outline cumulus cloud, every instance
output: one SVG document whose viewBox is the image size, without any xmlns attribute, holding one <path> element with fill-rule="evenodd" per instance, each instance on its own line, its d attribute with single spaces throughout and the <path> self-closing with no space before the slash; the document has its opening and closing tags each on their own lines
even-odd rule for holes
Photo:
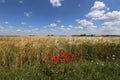
<svg viewBox="0 0 120 80">
<path fill-rule="evenodd" d="M 110 9 L 107 7 L 106 6 L 103 2 L 99 1 L 96 1 L 90 11 L 86 16 L 87 17 L 92 18 L 94 20 L 98 20 L 111 21 L 116 21 L 120 20 L 120 11 L 115 11 L 109 12 L 105 9 Z"/>
<path fill-rule="evenodd" d="M 105 21 L 102 23 L 102 27 L 101 27 L 104 33 L 115 34 L 120 34 L 120 11 L 111 11 L 113 12 L 109 12 L 103 15 L 105 16 L 101 17 L 101 20 Z"/>
<path fill-rule="evenodd" d="M 50 3 L 53 5 L 51 6 L 58 7 L 62 6 L 62 3 L 61 2 L 65 0 L 50 0 Z"/>
<path fill-rule="evenodd" d="M 105 4 L 103 2 L 99 1 L 95 1 L 93 7 L 92 6 L 91 10 L 95 10 L 107 8 Z"/>
<path fill-rule="evenodd" d="M 83 26 L 87 26 L 85 27 L 89 26 L 93 26 L 93 23 L 84 19 L 83 20 L 77 19 L 76 21 Z"/>
<path fill-rule="evenodd" d="M 94 20 L 100 19 L 102 16 L 103 18 L 103 16 L 105 12 L 105 10 L 96 10 L 92 11 L 86 15 L 88 17 L 93 19 Z"/>
<path fill-rule="evenodd" d="M 113 21 L 111 22 L 115 21 L 119 21 L 120 19 L 120 11 L 111 11 L 113 12 L 109 12 L 103 15 L 100 19 L 102 20 L 109 21 Z"/>
<path fill-rule="evenodd" d="M 120 21 L 110 22 L 112 21 L 108 22 L 105 22 L 101 25 L 104 26 L 120 26 Z"/>
<path fill-rule="evenodd" d="M 103 23 L 101 25 L 100 29 L 96 31 L 106 34 L 120 34 L 120 26 L 119 28 L 120 24 L 120 11 L 108 11 L 109 9 L 105 4 L 104 2 L 99 1 L 95 1 L 94 5 L 92 6 L 94 7 L 91 7 L 90 11 L 86 16 L 86 17 L 91 18 L 91 19 L 96 21 L 99 20 L 103 21 Z M 93 27 L 95 27 L 94 25 Z"/>
<path fill-rule="evenodd" d="M 104 22 L 102 25 L 101 29 L 106 33 L 107 32 L 112 33 L 116 33 L 120 34 L 120 21 L 116 21 L 112 22 L 111 21 L 107 22 Z"/>
<path fill-rule="evenodd" d="M 85 16 L 93 19 L 93 20 L 97 20 L 104 16 L 105 12 L 110 9 L 107 7 L 106 7 L 105 3 L 104 3 L 100 1 L 95 1 L 95 2 L 89 13 Z"/>
<path fill-rule="evenodd" d="M 78 19 L 76 20 L 77 22 L 78 23 L 82 26 L 86 27 L 91 30 L 96 28 L 98 27 L 94 26 L 93 22 L 88 21 L 85 19 L 82 20 Z"/>
</svg>

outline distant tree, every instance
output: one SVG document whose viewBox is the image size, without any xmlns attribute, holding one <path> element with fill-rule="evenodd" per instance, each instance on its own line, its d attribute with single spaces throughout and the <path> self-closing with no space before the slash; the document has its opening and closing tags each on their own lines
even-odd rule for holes
<svg viewBox="0 0 120 80">
<path fill-rule="evenodd" d="M 86 34 L 82 34 L 79 36 L 88 36 Z"/>
<path fill-rule="evenodd" d="M 96 35 L 93 34 L 90 35 L 91 37 Z"/>
</svg>

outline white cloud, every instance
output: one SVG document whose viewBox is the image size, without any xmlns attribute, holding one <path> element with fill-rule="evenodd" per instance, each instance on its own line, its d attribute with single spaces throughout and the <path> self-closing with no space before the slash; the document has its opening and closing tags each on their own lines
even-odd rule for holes
<svg viewBox="0 0 120 80">
<path fill-rule="evenodd" d="M 53 28 L 57 26 L 57 24 L 55 23 L 53 23 L 48 26 L 52 28 Z"/>
<path fill-rule="evenodd" d="M 96 30 L 97 26 L 93 26 L 95 25 L 91 26 L 88 26 L 88 30 Z"/>
<path fill-rule="evenodd" d="M 68 27 L 66 27 L 63 25 L 61 25 L 59 29 L 63 31 L 68 31 L 72 29 Z"/>
<path fill-rule="evenodd" d="M 93 19 L 93 20 L 97 20 L 104 16 L 105 12 L 110 9 L 107 7 L 106 7 L 105 3 L 104 3 L 100 1 L 95 1 L 95 2 L 89 13 L 85 16 Z"/>
<path fill-rule="evenodd" d="M 3 24 L 7 24 L 6 25 L 10 23 L 8 21 L 4 21 L 6 22 L 3 22 Z"/>
<path fill-rule="evenodd" d="M 16 32 L 22 32 L 22 30 L 21 29 L 17 29 Z"/>
<path fill-rule="evenodd" d="M 103 23 L 101 28 L 103 31 L 107 31 L 111 33 L 113 33 L 118 32 L 120 35 L 120 21 L 112 21 L 114 22 L 110 21 L 109 22 L 105 22 Z"/>
<path fill-rule="evenodd" d="M 83 30 L 83 27 L 82 26 L 78 26 L 68 25 L 68 29 L 69 28 L 73 30 Z"/>
<path fill-rule="evenodd" d="M 28 24 L 25 22 L 21 22 L 22 25 Z"/>
<path fill-rule="evenodd" d="M 87 27 L 88 26 L 93 26 L 93 23 L 84 19 L 83 20 L 77 19 L 76 20 L 77 22 L 83 26 Z"/>
<path fill-rule="evenodd" d="M 77 28 L 81 30 L 83 30 L 83 28 L 83 27 L 88 27 L 87 28 L 89 31 L 91 30 L 95 30 L 97 27 L 98 26 L 94 26 L 94 23 L 86 20 L 87 19 L 79 20 L 81 19 L 76 19 L 76 20 L 78 24 L 82 25 L 78 27 Z M 82 28 L 81 26 L 83 26 Z"/>
<path fill-rule="evenodd" d="M 97 33 L 98 32 L 102 34 L 120 34 L 120 11 L 110 11 L 112 12 L 108 11 L 110 9 L 107 7 L 106 6 L 103 2 L 99 1 L 95 1 L 95 2 L 89 13 L 86 15 L 86 17 L 91 18 L 93 20 L 98 21 L 96 20 L 100 20 L 104 23 L 102 23 L 100 28 L 99 29 L 99 30 L 94 31 Z M 90 28 L 94 27 L 96 26 L 93 26 Z"/>
<path fill-rule="evenodd" d="M 105 22 L 102 23 L 102 25 L 101 30 L 102 28 L 103 33 L 110 34 L 120 34 L 120 11 L 111 11 L 113 12 L 109 12 L 105 14 L 104 15 L 104 16 L 99 19 Z"/>
<path fill-rule="evenodd" d="M 104 9 L 106 6 L 103 2 L 99 1 L 95 1 L 93 7 L 90 9 L 93 10 Z"/>
<path fill-rule="evenodd" d="M 120 35 L 120 28 L 116 26 L 112 27 L 114 26 L 102 26 L 101 30 L 101 34 L 111 34 L 116 35 Z"/>
<path fill-rule="evenodd" d="M 102 16 L 103 18 L 103 16 L 105 12 L 104 10 L 99 11 L 101 10 L 95 10 L 93 11 L 92 11 L 85 16 L 91 18 L 94 20 L 100 19 Z"/>
<path fill-rule="evenodd" d="M 73 26 L 72 25 L 68 25 L 69 28 L 73 28 Z"/>
<path fill-rule="evenodd" d="M 51 6 L 58 7 L 62 6 L 61 2 L 65 0 L 50 0 L 50 3 L 53 5 Z"/>
<path fill-rule="evenodd" d="M 111 22 L 120 20 L 120 11 L 111 11 L 113 12 L 109 12 L 103 15 L 100 19 L 102 20 L 109 21 L 113 21 Z"/>
<path fill-rule="evenodd" d="M 30 17 L 32 13 L 33 12 L 24 12 L 24 14 L 26 17 Z"/>
<path fill-rule="evenodd" d="M 83 30 L 83 27 L 79 26 L 75 27 L 74 28 L 74 29 L 81 30 Z"/>
</svg>

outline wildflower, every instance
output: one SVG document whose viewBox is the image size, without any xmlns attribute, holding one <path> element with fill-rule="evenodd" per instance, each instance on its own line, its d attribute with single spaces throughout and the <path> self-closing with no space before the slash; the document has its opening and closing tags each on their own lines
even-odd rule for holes
<svg viewBox="0 0 120 80">
<path fill-rule="evenodd" d="M 112 60 L 115 60 L 115 58 L 112 58 Z"/>
<path fill-rule="evenodd" d="M 106 58 L 109 59 L 108 55 Z"/>
<path fill-rule="evenodd" d="M 119 64 L 116 64 L 116 66 L 119 66 Z"/>
<path fill-rule="evenodd" d="M 65 60 L 66 63 L 69 63 L 70 61 L 69 57 L 68 59 L 67 57 Z"/>
<path fill-rule="evenodd" d="M 73 57 L 74 60 L 77 60 L 77 54 L 74 54 Z"/>
<path fill-rule="evenodd" d="M 61 57 L 65 59 L 66 58 L 70 57 L 71 55 L 69 53 L 65 53 L 63 52 Z"/>
<path fill-rule="evenodd" d="M 96 64 L 98 65 L 100 63 L 97 62 Z"/>
<path fill-rule="evenodd" d="M 104 66 L 104 63 L 100 64 L 103 66 Z"/>
<path fill-rule="evenodd" d="M 92 60 L 91 62 L 93 63 L 95 61 Z"/>
<path fill-rule="evenodd" d="M 112 57 L 115 57 L 115 55 L 112 55 Z"/>
<path fill-rule="evenodd" d="M 53 56 L 51 58 L 53 62 L 56 62 L 61 60 L 59 57 Z"/>
</svg>

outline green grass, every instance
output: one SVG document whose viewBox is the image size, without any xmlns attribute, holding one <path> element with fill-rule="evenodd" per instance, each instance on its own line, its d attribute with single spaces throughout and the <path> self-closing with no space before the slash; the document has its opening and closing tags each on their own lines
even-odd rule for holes
<svg viewBox="0 0 120 80">
<path fill-rule="evenodd" d="M 55 68 L 58 68 L 58 64 L 54 69 L 53 70 L 59 71 L 57 72 L 59 73 L 51 72 L 51 74 L 49 70 L 47 70 L 47 74 L 43 72 L 46 69 L 41 66 L 25 66 L 21 68 L 16 68 L 18 69 L 13 68 L 0 71 L 0 80 L 50 80 L 48 79 L 55 80 L 119 80 L 120 78 L 120 65 L 119 61 L 117 62 L 110 62 L 96 61 L 92 62 L 84 60 L 78 60 L 80 61 L 76 62 L 71 65 L 67 64 L 68 65 L 64 64 L 64 66 L 62 66 L 61 65 L 61 69 L 57 70 Z M 62 72 L 62 68 L 65 69 L 65 65 L 67 70 L 68 68 L 68 70 L 65 71 L 67 72 Z M 72 68 L 69 67 L 72 66 Z"/>
</svg>

